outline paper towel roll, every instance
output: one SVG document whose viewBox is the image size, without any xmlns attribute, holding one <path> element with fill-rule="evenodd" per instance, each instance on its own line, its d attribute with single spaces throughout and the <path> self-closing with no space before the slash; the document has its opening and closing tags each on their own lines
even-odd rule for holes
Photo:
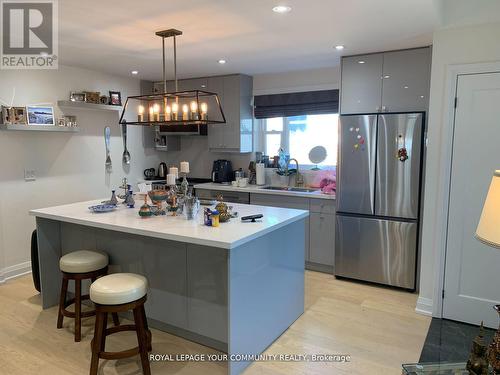
<svg viewBox="0 0 500 375">
<path fill-rule="evenodd" d="M 257 163 L 256 166 L 256 184 L 259 185 L 265 185 L 265 167 L 264 163 Z"/>
</svg>

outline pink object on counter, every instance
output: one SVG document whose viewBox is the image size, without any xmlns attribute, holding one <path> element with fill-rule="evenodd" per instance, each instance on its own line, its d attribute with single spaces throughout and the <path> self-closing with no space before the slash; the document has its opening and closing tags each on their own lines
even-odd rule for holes
<svg viewBox="0 0 500 375">
<path fill-rule="evenodd" d="M 322 193 L 329 194 L 335 194 L 336 190 L 336 170 L 323 170 L 317 172 L 310 186 L 314 188 L 321 188 Z"/>
</svg>

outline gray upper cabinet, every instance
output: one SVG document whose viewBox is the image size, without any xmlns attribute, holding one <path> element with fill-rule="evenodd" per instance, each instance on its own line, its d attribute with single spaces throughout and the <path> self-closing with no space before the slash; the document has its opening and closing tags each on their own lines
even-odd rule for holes
<svg viewBox="0 0 500 375">
<path fill-rule="evenodd" d="M 340 114 L 356 114 L 386 112 L 427 111 L 429 90 L 431 59 L 431 47 L 414 49 L 388 52 L 366 55 L 351 56 L 342 58 L 342 73 Z"/>
<path fill-rule="evenodd" d="M 341 101 L 340 105 L 342 114 L 355 113 L 369 113 L 378 112 L 381 107 L 382 82 L 381 78 L 383 69 L 383 54 L 372 54 L 370 55 L 350 56 L 342 59 L 342 66 Z"/>
<path fill-rule="evenodd" d="M 384 53 L 383 69 L 382 112 L 414 111 L 426 111 L 428 104 L 428 99 L 430 83 L 431 53 L 431 48 L 421 48 L 418 49 L 390 52 Z"/>
<path fill-rule="evenodd" d="M 218 93 L 226 119 L 226 124 L 211 124 L 208 130 L 209 147 L 211 151 L 222 152 L 253 152 L 253 112 L 251 103 L 253 95 L 253 78 L 249 76 L 239 74 L 226 76 L 214 77 L 209 78 L 207 87 L 208 91 Z"/>
<path fill-rule="evenodd" d="M 235 75 L 208 77 L 204 78 L 183 79 L 178 81 L 178 91 L 193 90 L 199 90 L 217 93 L 226 118 L 226 124 L 210 124 L 208 127 L 208 138 L 209 150 L 217 152 L 231 152 L 244 153 L 253 151 L 254 130 L 252 101 L 253 97 L 253 78 L 242 74 L 233 74 Z M 215 100 L 208 102 L 208 117 L 214 119 L 221 119 Z M 161 93 L 164 91 L 163 86 L 163 82 L 155 82 L 153 86 L 154 93 Z M 175 86 L 173 81 L 167 81 L 167 92 L 175 92 Z"/>
</svg>

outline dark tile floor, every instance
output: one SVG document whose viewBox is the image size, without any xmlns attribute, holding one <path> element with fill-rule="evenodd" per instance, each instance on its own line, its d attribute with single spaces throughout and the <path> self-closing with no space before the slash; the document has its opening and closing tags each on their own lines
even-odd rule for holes
<svg viewBox="0 0 500 375">
<path fill-rule="evenodd" d="M 420 362 L 466 362 L 468 358 L 473 340 L 477 335 L 480 327 L 472 325 L 444 319 L 432 318 L 431 322 L 420 358 Z M 485 334 L 484 338 L 486 343 L 490 342 L 494 334 L 495 330 L 491 329 L 485 329 Z"/>
</svg>

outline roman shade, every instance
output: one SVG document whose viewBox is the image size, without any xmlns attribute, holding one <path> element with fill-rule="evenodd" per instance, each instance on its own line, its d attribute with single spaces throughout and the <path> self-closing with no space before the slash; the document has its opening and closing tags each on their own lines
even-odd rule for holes
<svg viewBox="0 0 500 375">
<path fill-rule="evenodd" d="M 327 114 L 332 113 L 338 113 L 339 103 L 339 89 L 328 90 L 301 92 L 255 96 L 254 105 L 254 114 L 255 118 L 259 119 L 277 117 L 285 117 L 307 115 Z"/>
</svg>

